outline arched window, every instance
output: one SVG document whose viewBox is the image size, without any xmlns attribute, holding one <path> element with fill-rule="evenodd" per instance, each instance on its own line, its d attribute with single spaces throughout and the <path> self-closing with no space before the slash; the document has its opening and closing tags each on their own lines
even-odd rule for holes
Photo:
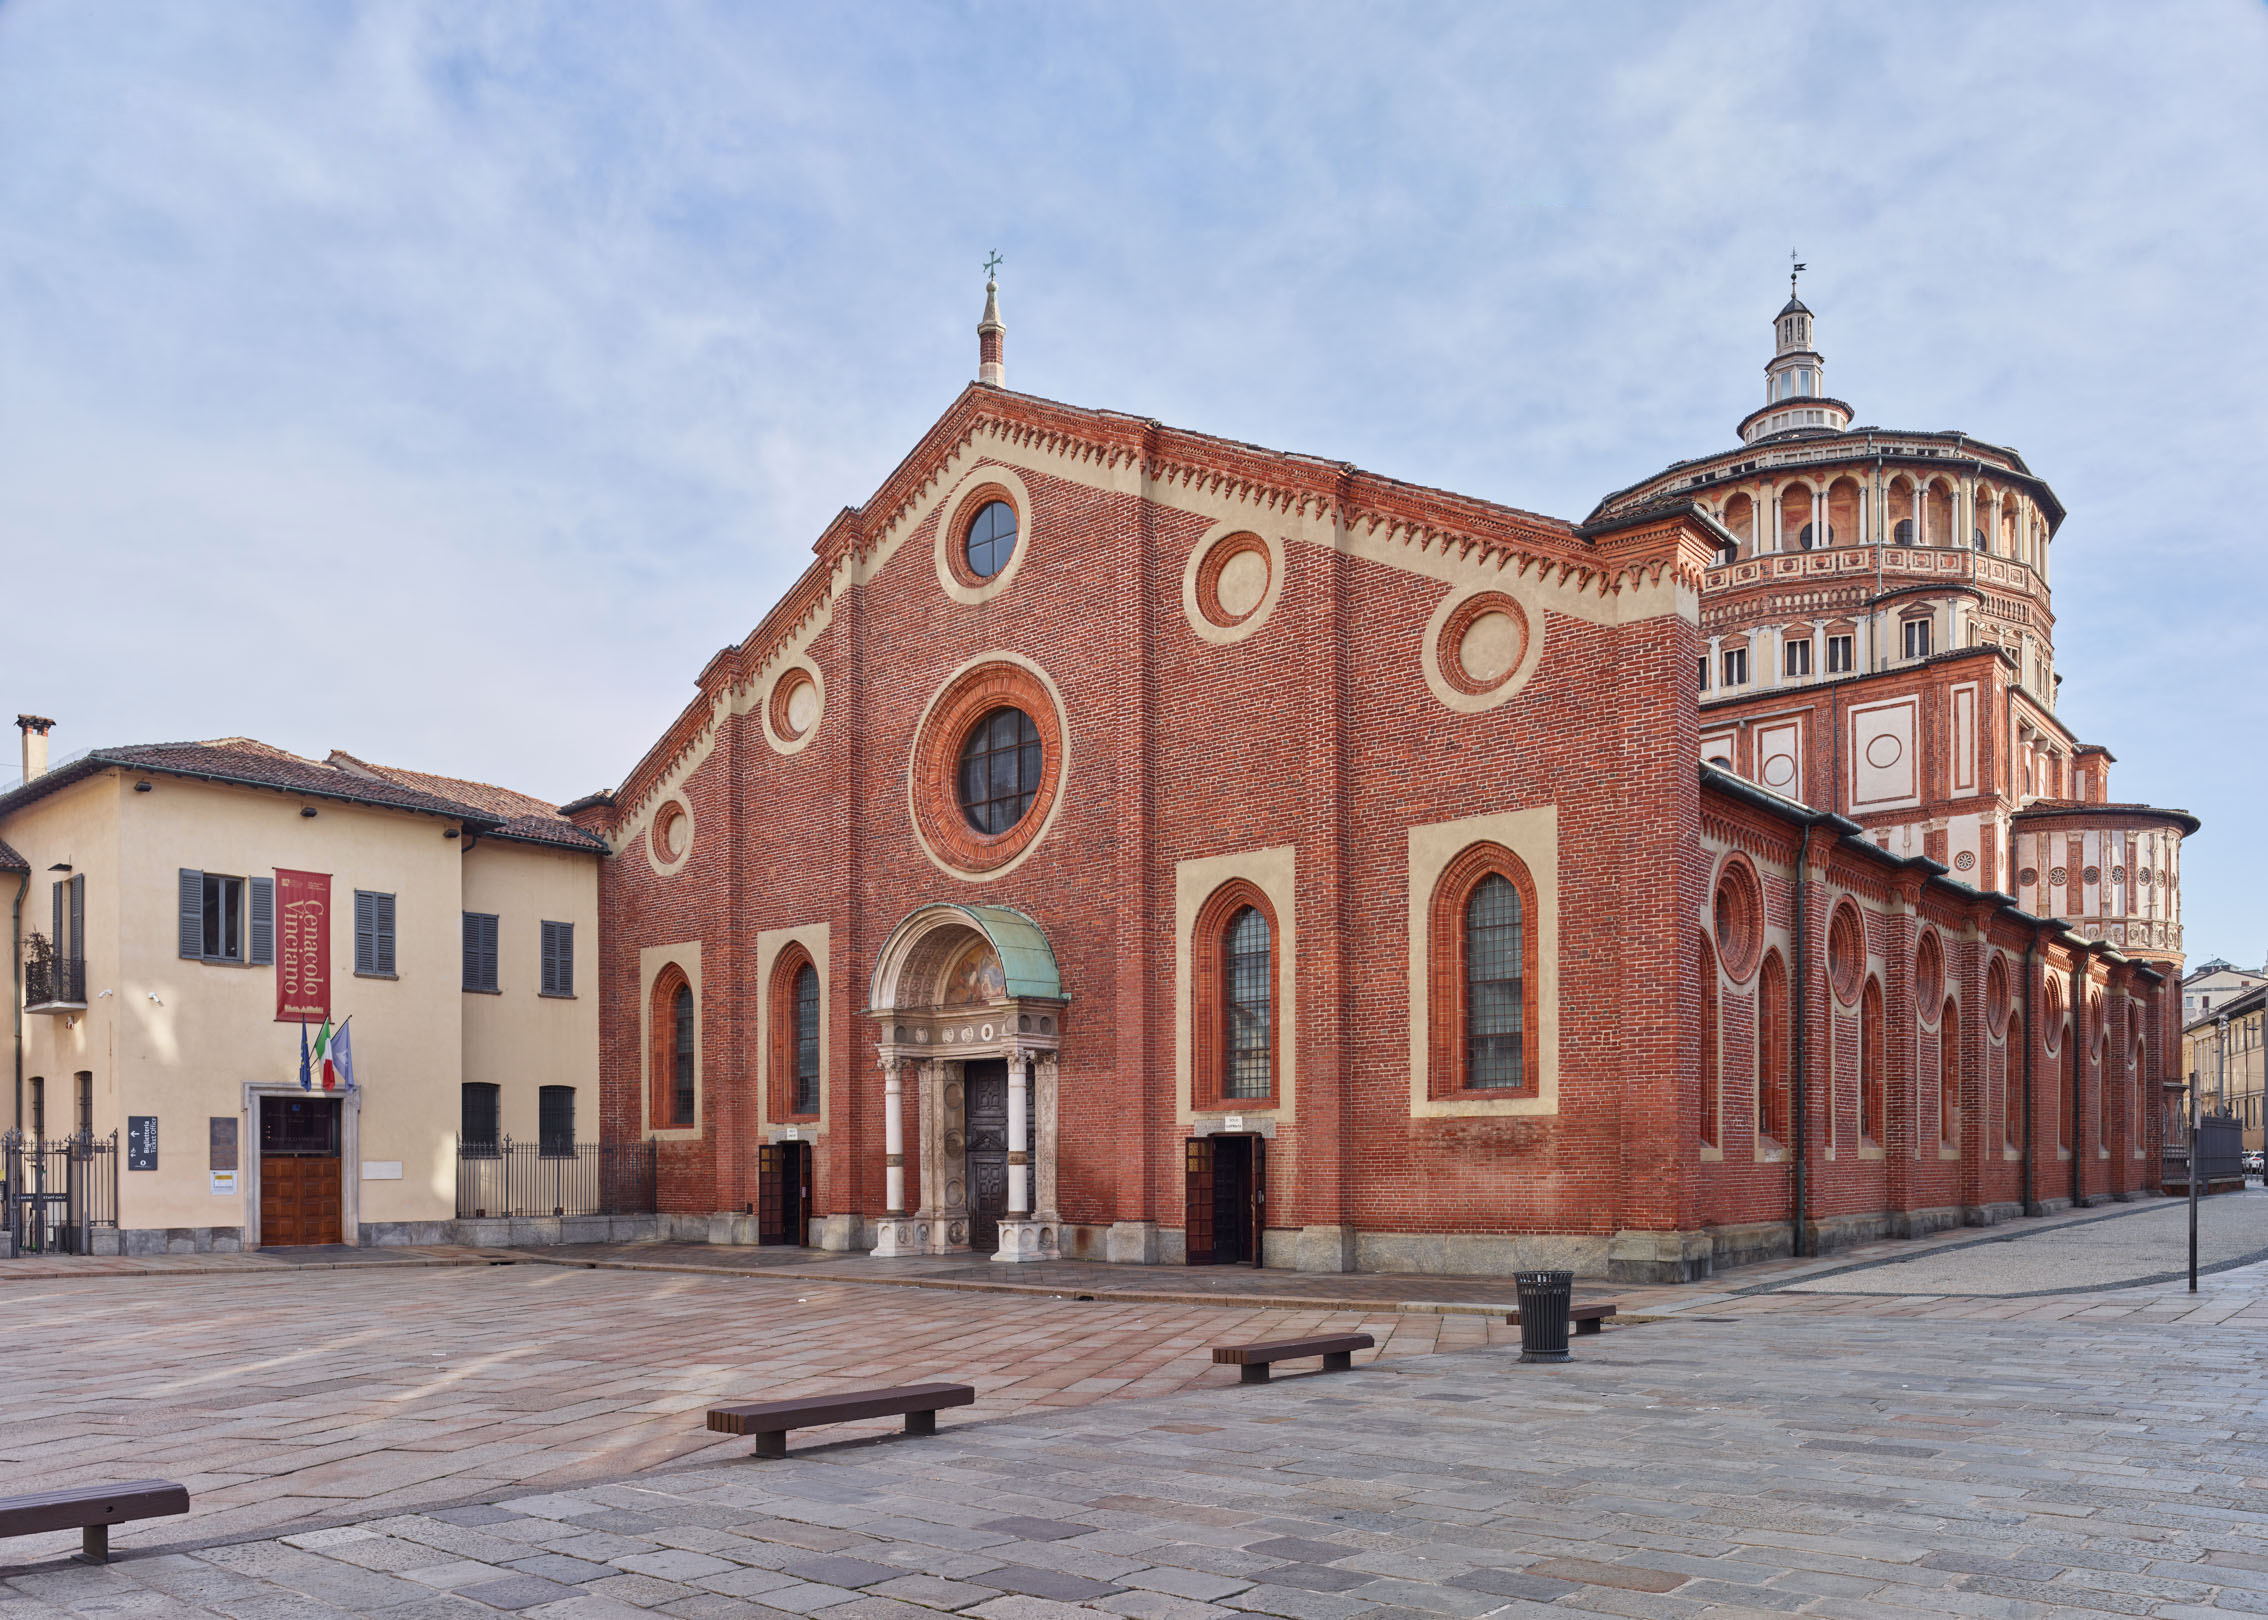
<svg viewBox="0 0 2268 1620">
<path fill-rule="evenodd" d="M 1699 937 L 1701 1018 L 1700 1023 L 1701 1047 L 1700 1068 L 1701 1084 L 1699 1137 L 1704 1145 L 1712 1148 L 1721 1146 L 1720 1119 L 1721 1061 L 1721 1019 L 1717 959 L 1706 934 Z"/>
<path fill-rule="evenodd" d="M 1193 1104 L 1200 1108 L 1242 1103 L 1270 1104 L 1276 1100 L 1279 1074 L 1277 1000 L 1280 966 L 1274 908 L 1256 884 L 1237 878 L 1217 889 L 1198 914 L 1191 943 L 1193 1001 L 1192 1038 Z"/>
<path fill-rule="evenodd" d="M 671 963 L 657 977 L 652 992 L 648 1017 L 649 1053 L 649 1125 L 656 1129 L 685 1128 L 697 1123 L 697 1033 L 694 995 L 683 969 Z"/>
<path fill-rule="evenodd" d="M 1428 1092 L 1436 1097 L 1467 1093 L 1535 1095 L 1538 1089 L 1536 929 L 1535 891 L 1525 865 L 1501 844 L 1485 843 L 1470 846 L 1449 863 L 1435 883 L 1428 919 L 1430 1058 Z"/>
<path fill-rule="evenodd" d="M 822 984 L 814 959 L 804 944 L 792 941 L 782 947 L 770 970 L 766 1015 L 768 1029 L 767 1076 L 768 1113 L 772 1119 L 817 1118 L 821 1110 Z"/>
<path fill-rule="evenodd" d="M 1226 931 L 1223 954 L 1224 1051 L 1223 1056 L 1224 1096 L 1233 1099 L 1262 1099 L 1271 1094 L 1273 1043 L 1272 1004 L 1272 943 L 1269 922 L 1257 907 L 1247 905 L 1234 914 Z"/>
<path fill-rule="evenodd" d="M 2022 1087 L 2025 1029 L 2021 1013 L 2011 1010 L 2006 1026 L 2003 1096 L 2003 1141 L 2005 1146 L 2020 1148 L 2023 1144 Z"/>
<path fill-rule="evenodd" d="M 1014 550 L 1017 532 L 1016 512 L 1006 501 L 994 500 L 987 503 L 971 521 L 964 538 L 964 555 L 969 571 L 980 579 L 990 579 L 1006 566 Z"/>
<path fill-rule="evenodd" d="M 1859 1131 L 1863 1144 L 1880 1147 L 1885 1141 L 1884 1092 L 1883 1000 L 1879 982 L 1869 976 L 1861 994 L 1859 1056 L 1860 1068 L 1859 1091 Z"/>
<path fill-rule="evenodd" d="M 1894 540 L 1897 545 L 1903 547 L 1912 547 L 1916 544 L 1913 519 L 1907 518 L 1896 521 L 1893 531 Z"/>
<path fill-rule="evenodd" d="M 794 983 L 794 1036 L 795 1042 L 794 1111 L 798 1114 L 816 1114 L 819 1110 L 820 1022 L 819 982 L 815 966 L 806 963 L 797 974 Z"/>
<path fill-rule="evenodd" d="M 1757 1129 L 1759 1136 L 1780 1144 L 1788 1141 L 1788 1093 L 1789 1071 L 1787 979 L 1779 954 L 1773 950 L 1765 955 L 1759 974 L 1758 997 Z"/>
<path fill-rule="evenodd" d="M 1491 872 L 1475 885 L 1465 907 L 1466 1018 L 1465 1023 L 1468 1085 L 1474 1089 L 1520 1089 L 1524 1083 L 1524 918 L 1520 894 L 1503 875 Z"/>
<path fill-rule="evenodd" d="M 1957 1004 L 1949 998 L 1943 1006 L 1939 1027 L 1940 1059 L 1939 1069 L 1940 1091 L 1940 1143 L 1946 1147 L 1958 1144 L 1962 1083 L 1962 1071 L 1959 1032 L 1960 1019 Z"/>
</svg>

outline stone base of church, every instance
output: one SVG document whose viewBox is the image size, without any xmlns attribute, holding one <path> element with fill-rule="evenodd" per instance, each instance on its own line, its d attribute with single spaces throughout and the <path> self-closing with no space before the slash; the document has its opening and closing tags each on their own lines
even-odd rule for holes
<svg viewBox="0 0 2268 1620">
<path fill-rule="evenodd" d="M 1138 1221 L 1125 1221 L 1112 1224 L 1105 1233 L 1103 1259 L 1110 1263 L 1135 1264 L 1158 1264 L 1160 1259 L 1159 1230 L 1156 1222 Z"/>
<path fill-rule="evenodd" d="M 916 1245 L 915 1222 L 908 1216 L 885 1216 L 876 1222 L 873 1255 L 878 1258 L 888 1258 L 914 1254 L 920 1252 Z"/>
<path fill-rule="evenodd" d="M 1625 1229 L 1614 1234 L 1607 1247 L 1607 1273 L 1608 1281 L 1637 1284 L 1690 1283 L 1713 1275 L 1714 1245 L 1708 1232 L 1698 1231 Z"/>
<path fill-rule="evenodd" d="M 1296 1271 L 1320 1273 L 1347 1273 L 1357 1269 L 1357 1235 L 1351 1227 L 1340 1225 L 1310 1225 L 1291 1234 L 1289 1266 Z M 1263 1257 L 1270 1260 L 1269 1245 L 1263 1244 Z"/>
<path fill-rule="evenodd" d="M 1053 1223 L 1035 1219 L 1003 1219 L 998 1224 L 999 1246 L 992 1258 L 995 1263 L 1028 1263 L 1059 1258 L 1055 1227 Z"/>
</svg>

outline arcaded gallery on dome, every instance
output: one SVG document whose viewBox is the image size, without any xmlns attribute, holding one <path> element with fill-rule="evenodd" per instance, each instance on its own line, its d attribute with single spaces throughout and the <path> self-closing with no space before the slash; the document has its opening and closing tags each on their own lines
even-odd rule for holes
<svg viewBox="0 0 2268 1620">
<path fill-rule="evenodd" d="M 2058 721 L 2047 561 L 2063 508 L 2014 452 L 1961 435 L 1851 426 L 1796 297 L 1775 317 L 1765 396 L 1731 449 L 1669 467 L 1571 522 L 1007 389 L 997 292 L 988 286 L 978 375 L 877 491 L 817 537 L 813 565 L 745 640 L 708 660 L 693 701 L 616 790 L 569 809 L 611 843 L 601 883 L 605 1132 L 657 1143 L 662 1206 L 736 1239 L 908 1254 L 1492 1274 L 1539 1264 L 1632 1281 L 1692 1279 L 1728 1263 L 2155 1191 L 2178 1035 L 2180 845 L 2191 818 L 2110 797 L 2110 755 Z"/>
</svg>

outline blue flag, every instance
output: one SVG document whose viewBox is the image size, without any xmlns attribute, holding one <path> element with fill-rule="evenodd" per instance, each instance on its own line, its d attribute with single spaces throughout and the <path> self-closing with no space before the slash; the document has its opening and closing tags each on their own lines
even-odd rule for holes
<svg viewBox="0 0 2268 1620">
<path fill-rule="evenodd" d="M 302 1021 L 302 1053 L 299 1071 L 299 1082 L 303 1089 L 312 1089 L 311 1062 L 306 1022 Z"/>
<path fill-rule="evenodd" d="M 354 1089 L 355 1083 L 349 1031 L 351 1017 L 341 1023 L 329 1044 L 327 1057 L 341 1085 L 348 1090 Z"/>
</svg>

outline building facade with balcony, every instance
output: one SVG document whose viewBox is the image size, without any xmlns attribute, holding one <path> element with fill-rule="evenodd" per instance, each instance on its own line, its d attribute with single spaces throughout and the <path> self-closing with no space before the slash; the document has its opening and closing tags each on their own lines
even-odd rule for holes
<svg viewBox="0 0 2268 1620">
<path fill-rule="evenodd" d="M 0 884 L 16 915 L 15 1085 L 5 1119 L 10 1226 L 35 1245 L 69 1178 L 115 1174 L 115 1203 L 99 1218 L 71 1209 L 72 1242 L 115 1252 L 195 1251 L 281 1244 L 438 1241 L 459 1212 L 460 1148 L 501 1161 L 516 1140 L 563 1162 L 597 1134 L 596 867 L 604 846 L 547 804 L 483 784 L 378 766 L 338 752 L 314 761 L 247 739 L 98 749 L 48 770 L 44 719 L 24 716 L 25 779 L 0 797 L 0 838 L 19 858 Z M 352 1087 L 341 1064 L 301 1085 L 301 1054 L 327 1024 L 347 1029 Z"/>
</svg>

